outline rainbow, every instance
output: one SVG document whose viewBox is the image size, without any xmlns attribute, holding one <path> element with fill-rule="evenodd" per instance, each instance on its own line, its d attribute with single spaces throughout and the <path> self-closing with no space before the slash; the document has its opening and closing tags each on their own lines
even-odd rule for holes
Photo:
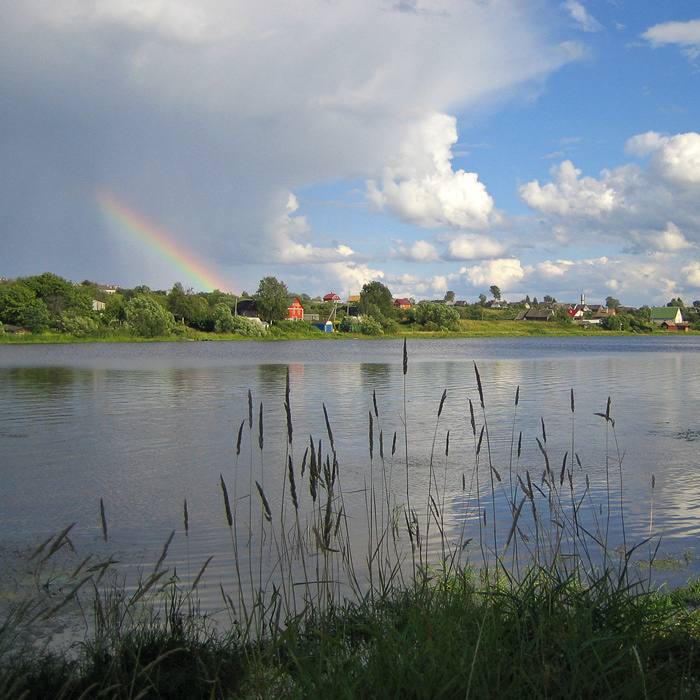
<svg viewBox="0 0 700 700">
<path fill-rule="evenodd" d="M 166 260 L 172 263 L 191 280 L 202 286 L 204 292 L 216 289 L 227 291 L 227 284 L 213 267 L 207 265 L 191 250 L 175 239 L 173 235 L 155 224 L 118 199 L 112 192 L 103 189 L 97 191 L 95 198 L 105 218 L 117 226 L 119 231 L 127 234 L 134 240 L 146 245 Z"/>
</svg>

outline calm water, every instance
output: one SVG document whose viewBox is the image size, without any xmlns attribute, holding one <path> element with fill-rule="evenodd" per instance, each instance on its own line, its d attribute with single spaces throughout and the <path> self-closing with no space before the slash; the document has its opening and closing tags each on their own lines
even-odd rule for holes
<svg viewBox="0 0 700 700">
<path fill-rule="evenodd" d="M 99 499 L 106 505 L 111 547 L 147 561 L 155 557 L 171 530 L 178 530 L 169 562 L 185 567 L 182 503 L 188 500 L 192 568 L 214 553 L 209 576 L 212 591 L 230 580 L 230 543 L 219 483 L 220 475 L 246 501 L 251 469 L 263 485 L 274 513 L 281 507 L 286 448 L 285 381 L 289 370 L 294 440 L 292 448 L 297 470 L 310 435 L 328 445 L 323 409 L 326 405 L 335 440 L 349 523 L 361 532 L 365 509 L 364 489 L 373 474 L 376 478 L 381 430 L 387 471 L 405 494 L 404 391 L 401 341 L 388 340 L 286 342 L 50 345 L 0 346 L 0 540 L 6 545 L 44 539 L 75 520 L 76 537 L 86 548 L 102 548 Z M 620 459 L 629 539 L 649 534 L 653 474 L 655 478 L 652 531 L 663 533 L 662 550 L 670 555 L 695 550 L 700 526 L 700 338 L 666 338 L 478 339 L 408 341 L 409 367 L 405 378 L 410 490 L 418 502 L 425 502 L 432 444 L 453 538 L 476 514 L 465 502 L 463 485 L 473 479 L 474 447 L 468 400 L 476 406 L 477 431 L 487 421 L 493 462 L 503 477 L 514 469 L 540 475 L 545 463 L 535 438 L 543 439 L 543 422 L 552 468 L 557 471 L 573 445 L 598 497 L 604 492 L 606 458 L 615 464 L 614 493 L 618 493 Z M 368 415 L 375 395 L 379 417 L 373 421 L 374 459 L 370 468 Z M 249 414 L 249 391 L 252 398 L 253 430 L 244 429 L 240 457 L 235 456 L 239 427 Z M 484 382 L 485 418 L 479 407 L 474 361 Z M 522 432 L 522 454 L 516 467 L 510 467 L 513 441 Z M 610 396 L 615 432 L 595 412 L 604 412 Z M 264 440 L 262 460 L 258 446 L 261 403 Z M 436 415 L 444 389 L 448 392 L 439 422 Z M 388 453 L 396 431 L 397 449 L 393 463 Z M 575 413 L 569 407 L 574 389 Z M 449 430 L 449 455 L 444 454 Z M 513 402 L 519 386 L 517 412 Z"/>
</svg>

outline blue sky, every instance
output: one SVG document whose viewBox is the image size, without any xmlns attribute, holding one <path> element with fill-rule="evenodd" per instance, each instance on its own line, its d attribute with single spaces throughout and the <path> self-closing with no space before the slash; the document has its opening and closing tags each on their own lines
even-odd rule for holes
<svg viewBox="0 0 700 700">
<path fill-rule="evenodd" d="M 550 294 L 561 300 L 602 302 L 609 294 L 630 305 L 660 304 L 680 295 L 688 304 L 700 297 L 700 9 L 696 2 L 637 0 L 478 0 L 307 0 L 303 3 L 214 0 L 26 0 L 1 5 L 0 98 L 4 127 L 0 133 L 0 276 L 13 277 L 52 271 L 70 279 L 169 288 L 174 282 L 203 287 L 188 271 L 122 232 L 100 212 L 94 193 L 105 191 L 168 233 L 234 292 L 254 292 L 261 277 L 274 274 L 299 294 L 357 293 L 365 281 L 381 280 L 398 296 L 442 299 L 447 289 L 472 302 L 496 283 L 507 300 Z"/>
</svg>

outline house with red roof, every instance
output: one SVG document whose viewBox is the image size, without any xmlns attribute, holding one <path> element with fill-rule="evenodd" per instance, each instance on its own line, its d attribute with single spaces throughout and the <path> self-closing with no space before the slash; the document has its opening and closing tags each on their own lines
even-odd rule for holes
<svg viewBox="0 0 700 700">
<path fill-rule="evenodd" d="M 303 320 L 304 314 L 304 308 L 299 298 L 295 298 L 292 304 L 288 308 L 288 313 L 284 320 L 291 320 L 295 321 L 299 320 Z"/>
</svg>

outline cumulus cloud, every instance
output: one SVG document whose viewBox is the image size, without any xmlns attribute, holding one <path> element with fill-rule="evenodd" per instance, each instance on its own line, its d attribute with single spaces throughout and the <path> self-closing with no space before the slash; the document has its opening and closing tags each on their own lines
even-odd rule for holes
<svg viewBox="0 0 700 700">
<path fill-rule="evenodd" d="M 435 113 L 413 128 L 401 146 L 399 154 L 383 169 L 380 184 L 371 179 L 367 181 L 367 198 L 381 209 L 386 207 L 400 220 L 423 227 L 432 228 L 445 226 L 464 229 L 481 229 L 487 227 L 493 210 L 493 200 L 476 173 L 469 173 L 461 170 L 454 171 L 451 162 L 453 155 L 450 148 L 458 138 L 455 118 L 446 114 Z"/>
<path fill-rule="evenodd" d="M 642 35 L 643 38 L 650 42 L 653 47 L 657 47 L 670 44 L 682 47 L 682 53 L 692 59 L 696 59 L 700 53 L 700 20 L 692 20 L 685 22 L 674 21 L 655 25 L 647 30 Z"/>
<path fill-rule="evenodd" d="M 558 278 L 569 272 L 575 265 L 574 261 L 560 260 L 555 261 L 544 261 L 541 263 L 537 264 L 536 269 L 539 274 L 546 278 Z"/>
<path fill-rule="evenodd" d="M 649 249 L 664 252 L 678 252 L 688 250 L 695 247 L 692 243 L 687 240 L 678 226 L 672 222 L 668 222 L 666 228 L 661 231 L 651 231 L 640 234 Z"/>
<path fill-rule="evenodd" d="M 580 29 L 587 32 L 595 32 L 601 30 L 602 26 L 588 11 L 581 3 L 576 0 L 568 0 L 561 5 L 570 15 Z"/>
<path fill-rule="evenodd" d="M 633 253 L 683 253 L 697 248 L 700 243 L 700 134 L 694 132 L 671 135 L 649 132 L 631 137 L 626 144 L 626 152 L 646 160 L 644 164 L 628 163 L 609 170 L 603 170 L 597 178 L 585 176 L 568 160 L 551 170 L 553 181 L 543 184 L 536 180 L 519 187 L 520 197 L 540 215 L 535 230 L 538 245 L 604 242 L 619 245 Z"/>
<path fill-rule="evenodd" d="M 696 185 L 700 183 L 700 134 L 693 132 L 668 136 L 653 132 L 648 133 L 631 138 L 627 144 L 628 152 L 638 155 L 652 155 L 650 171 L 657 174 L 662 178 L 680 184 L 687 184 Z"/>
<path fill-rule="evenodd" d="M 450 240 L 447 248 L 446 257 L 453 260 L 476 260 L 501 257 L 505 252 L 505 247 L 498 241 L 490 237 L 476 234 L 460 234 Z"/>
<path fill-rule="evenodd" d="M 581 170 L 575 168 L 571 161 L 567 160 L 551 169 L 552 176 L 557 180 L 541 187 L 537 180 L 527 183 L 519 188 L 520 197 L 532 208 L 539 212 L 561 216 L 572 216 L 599 217 L 602 213 L 609 212 L 619 205 L 619 199 L 614 189 L 605 183 L 606 175 L 600 180 L 587 176 L 580 178 Z"/>
<path fill-rule="evenodd" d="M 315 245 L 311 242 L 312 234 L 306 216 L 295 214 L 299 208 L 298 198 L 292 193 L 288 193 L 284 211 L 273 218 L 266 230 L 266 256 L 269 261 L 280 264 L 325 263 L 344 260 L 356 255 L 355 251 L 347 245 L 342 243 L 336 243 L 332 245 Z"/>
<path fill-rule="evenodd" d="M 378 269 L 374 269 L 364 264 L 347 261 L 326 263 L 320 270 L 320 280 L 327 286 L 332 286 L 340 296 L 346 298 L 351 294 L 358 294 L 365 283 L 372 281 L 382 281 L 385 277 L 385 273 Z"/>
<path fill-rule="evenodd" d="M 681 271 L 685 276 L 686 281 L 689 286 L 700 290 L 700 262 L 694 261 L 683 267 Z"/>
<path fill-rule="evenodd" d="M 399 241 L 396 242 L 397 246 L 397 251 L 400 257 L 406 260 L 418 262 L 433 262 L 439 260 L 439 255 L 437 249 L 433 244 L 424 240 L 420 240 L 407 247 Z"/>
<path fill-rule="evenodd" d="M 493 260 L 485 261 L 475 266 L 462 268 L 460 272 L 472 286 L 479 288 L 479 287 L 490 286 L 495 284 L 505 290 L 516 285 L 524 278 L 526 271 L 522 266 L 520 260 L 512 258 L 502 258 Z"/>
</svg>

